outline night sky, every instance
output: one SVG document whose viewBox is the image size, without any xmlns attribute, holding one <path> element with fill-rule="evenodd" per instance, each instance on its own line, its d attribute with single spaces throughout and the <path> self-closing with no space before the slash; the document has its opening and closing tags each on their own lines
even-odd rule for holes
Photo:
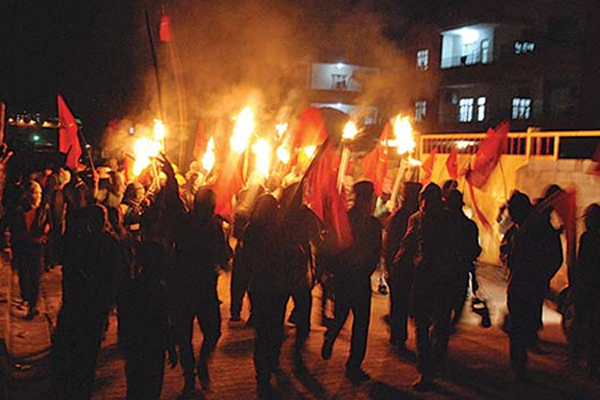
<svg viewBox="0 0 600 400">
<path fill-rule="evenodd" d="M 144 10 L 149 10 L 154 23 L 158 24 L 161 1 L 125 0 L 114 1 L 98 0 L 3 0 L 0 14 L 0 100 L 7 103 L 9 114 L 22 111 L 37 112 L 47 115 L 55 115 L 56 92 L 62 94 L 76 116 L 81 117 L 92 142 L 111 119 L 120 118 L 128 112 L 130 106 L 140 94 L 141 78 L 152 66 L 144 19 Z M 385 15 L 389 35 L 395 35 L 400 25 L 433 12 L 443 2 L 440 0 L 368 1 L 376 12 Z M 328 10 L 319 10 L 316 14 L 328 18 L 336 18 L 336 14 L 346 12 L 361 2 L 344 0 L 331 1 Z M 310 7 L 321 3 L 309 0 L 298 2 Z"/>
</svg>

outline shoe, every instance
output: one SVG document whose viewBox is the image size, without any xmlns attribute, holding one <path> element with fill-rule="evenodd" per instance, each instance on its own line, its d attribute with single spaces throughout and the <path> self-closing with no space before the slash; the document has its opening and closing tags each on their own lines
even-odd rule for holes
<svg viewBox="0 0 600 400">
<path fill-rule="evenodd" d="M 321 352 L 321 356 L 324 360 L 328 360 L 332 357 L 333 345 L 333 341 L 326 339 L 325 339 L 322 346 Z"/>
<path fill-rule="evenodd" d="M 363 382 L 368 381 L 371 379 L 370 375 L 360 368 L 348 368 L 350 369 L 346 369 L 345 375 L 352 383 L 357 384 Z"/>
<path fill-rule="evenodd" d="M 420 377 L 418 380 L 413 383 L 412 387 L 414 390 L 421 391 L 427 391 L 432 389 L 433 385 L 433 380 L 430 378 Z"/>
</svg>

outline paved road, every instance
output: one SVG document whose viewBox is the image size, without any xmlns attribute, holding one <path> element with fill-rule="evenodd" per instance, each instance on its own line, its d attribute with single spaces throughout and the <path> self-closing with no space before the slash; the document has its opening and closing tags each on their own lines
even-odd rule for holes
<svg viewBox="0 0 600 400">
<path fill-rule="evenodd" d="M 571 363 L 556 313 L 546 307 L 544 316 L 545 328 L 541 334 L 542 341 L 541 352 L 530 357 L 531 379 L 527 384 L 512 384 L 507 350 L 508 342 L 506 335 L 498 328 L 504 313 L 504 275 L 496 269 L 481 269 L 481 284 L 489 298 L 494 326 L 489 329 L 480 328 L 476 315 L 467 312 L 457 332 L 450 341 L 448 372 L 438 380 L 434 392 L 420 393 L 411 389 L 411 384 L 417 377 L 414 361 L 414 353 L 400 356 L 392 351 L 387 344 L 388 334 L 381 317 L 387 312 L 388 297 L 374 294 L 371 328 L 366 359 L 363 366 L 372 376 L 372 381 L 356 386 L 344 379 L 344 363 L 348 352 L 350 332 L 347 325 L 336 344 L 333 356 L 329 361 L 322 360 L 319 355 L 324 329 L 317 324 L 315 309 L 313 327 L 305 356 L 307 372 L 294 371 L 292 359 L 293 327 L 286 327 L 287 338 L 284 345 L 281 362 L 281 371 L 273 381 L 280 399 L 575 399 L 600 399 L 600 389 L 585 379 L 583 365 Z M 47 350 L 49 329 L 56 314 L 60 293 L 60 270 L 56 269 L 45 275 L 42 285 L 45 312 L 32 321 L 23 320 L 17 301 L 0 302 L 0 333 L 5 336 L 10 334 L 8 399 L 47 399 Z M 223 334 L 211 365 L 212 387 L 208 392 L 196 391 L 191 399 L 251 400 L 256 397 L 252 353 L 253 331 L 242 324 L 228 322 L 229 297 L 228 292 L 229 274 L 223 274 L 219 282 L 219 292 L 222 300 Z M 113 316 L 99 359 L 94 395 L 95 400 L 124 399 L 125 387 L 123 362 L 116 345 L 116 323 Z M 183 384 L 180 367 L 166 371 L 163 400 L 177 399 Z M 10 286 L 15 291 L 16 278 L 7 279 L 9 268 L 4 267 L 0 274 L 0 293 L 5 294 Z M 414 337 L 411 332 L 409 348 L 414 350 Z M 10 303 L 11 313 L 8 322 L 6 311 Z M 24 350 L 28 345 L 29 357 L 23 357 Z M 29 344 L 24 347 L 19 341 Z"/>
</svg>

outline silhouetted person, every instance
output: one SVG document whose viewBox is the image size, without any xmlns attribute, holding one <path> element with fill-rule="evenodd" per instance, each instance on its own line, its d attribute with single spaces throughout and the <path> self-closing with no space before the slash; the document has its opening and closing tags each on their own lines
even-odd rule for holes
<svg viewBox="0 0 600 400">
<path fill-rule="evenodd" d="M 509 213 L 514 225 L 511 229 L 510 240 L 506 245 L 507 265 L 510 270 L 507 299 L 510 322 L 510 352 L 511 364 L 517 380 L 523 380 L 525 376 L 528 349 L 534 344 L 539 326 L 539 304 L 544 295 L 546 288 L 546 281 L 544 272 L 543 255 L 545 250 L 541 247 L 541 243 L 532 214 L 533 208 L 527 195 L 520 192 L 515 191 L 509 200 L 508 205 Z"/>
<path fill-rule="evenodd" d="M 419 193 L 422 187 L 421 183 L 407 182 L 403 186 L 402 205 L 392 215 L 388 221 L 384 245 L 384 254 L 390 289 L 390 312 L 388 321 L 390 326 L 390 343 L 400 350 L 404 349 L 408 334 L 407 328 L 408 324 L 410 299 L 414 274 L 414 268 L 411 262 L 394 264 L 394 259 L 400 247 L 408 226 L 409 217 L 419 209 Z"/>
<path fill-rule="evenodd" d="M 354 185 L 353 190 L 355 195 L 354 206 L 349 210 L 348 215 L 353 237 L 353 244 L 348 248 L 343 250 L 337 258 L 335 270 L 335 295 L 334 320 L 326 332 L 321 354 L 324 359 L 328 359 L 332 356 L 333 345 L 352 310 L 353 316 L 352 334 L 350 354 L 346 364 L 346 377 L 354 383 L 369 380 L 370 376 L 360 368 L 366 353 L 367 338 L 370 319 L 371 297 L 371 291 L 370 278 L 380 261 L 382 244 L 381 238 L 382 234 L 380 221 L 372 215 L 374 208 L 374 194 L 373 183 L 366 181 L 361 181 Z"/>
<path fill-rule="evenodd" d="M 254 359 L 259 398 L 270 398 L 272 389 L 270 383 L 270 378 L 279 366 L 279 357 L 283 340 L 283 325 L 285 314 L 285 307 L 289 293 L 289 277 L 287 273 L 286 262 L 283 257 L 281 228 L 278 222 L 279 205 L 276 199 L 271 195 L 265 194 L 258 198 L 250 219 L 245 236 L 245 255 L 252 271 L 252 275 L 250 283 L 250 291 L 252 302 L 252 317 L 255 330 Z"/>
<path fill-rule="evenodd" d="M 585 214 L 585 225 L 586 231 L 581 235 L 576 268 L 574 276 L 574 294 L 577 330 L 578 336 L 582 338 L 582 343 L 587 350 L 587 364 L 589 377 L 597 381 L 600 377 L 599 373 L 600 363 L 600 205 L 594 204 L 587 207 Z"/>
<path fill-rule="evenodd" d="M 143 242 L 136 248 L 136 268 L 137 274 L 131 284 L 124 291 L 119 302 L 119 342 L 124 354 L 126 364 L 125 368 L 127 381 L 127 400 L 156 400 L 160 398 L 163 382 L 165 353 L 168 353 L 170 365 L 174 368 L 177 363 L 177 357 L 172 329 L 172 323 L 168 308 L 167 290 L 164 279 L 165 269 L 165 253 L 162 245 L 154 242 Z"/>
<path fill-rule="evenodd" d="M 289 319 L 296 327 L 296 340 L 294 348 L 294 358 L 297 367 L 303 368 L 301 353 L 310 331 L 310 321 L 312 306 L 312 291 L 314 279 L 313 257 L 310 242 L 315 240 L 318 236 L 318 221 L 312 211 L 302 204 L 301 184 L 296 183 L 284 188 L 280 202 L 281 206 L 281 228 L 283 252 L 283 257 L 289 270 L 290 294 L 295 304 Z"/>
<path fill-rule="evenodd" d="M 2 221 L 2 225 L 11 232 L 13 267 L 18 271 L 21 297 L 27 304 L 28 310 L 26 318 L 33 318 L 38 312 L 36 308 L 39 292 L 39 287 L 44 251 L 44 246 L 47 241 L 47 235 L 50 230 L 50 224 L 48 206 L 42 204 L 42 188 L 36 181 L 30 181 L 25 185 L 24 196 L 21 205 L 9 211 Z"/>
<path fill-rule="evenodd" d="M 210 385 L 208 362 L 215 349 L 221 333 L 221 319 L 217 289 L 218 269 L 225 266 L 227 262 L 226 244 L 220 224 L 214 213 L 216 197 L 215 192 L 208 188 L 201 188 L 195 194 L 194 209 L 178 222 L 173 277 L 173 294 L 179 349 L 180 362 L 184 372 L 185 384 L 183 390 L 184 394 L 192 391 L 195 386 L 194 369 L 203 389 L 208 389 Z M 196 320 L 203 335 L 203 341 L 198 358 L 195 358 L 192 341 L 194 320 Z"/>
<path fill-rule="evenodd" d="M 97 356 L 102 340 L 104 324 L 117 293 L 118 272 L 126 269 L 124 256 L 116 239 L 109 231 L 105 207 L 100 206 L 91 206 L 75 211 L 71 219 L 64 249 L 62 307 L 58 319 L 54 344 L 54 368 L 59 399 L 91 399 Z"/>
<path fill-rule="evenodd" d="M 49 235 L 46 256 L 46 266 L 51 267 L 60 264 L 60 251 L 62 239 L 66 228 L 66 201 L 64 191 L 65 186 L 69 183 L 71 176 L 70 172 L 65 169 L 61 168 L 48 177 L 44 194 L 44 203 L 48 204 L 51 223 L 51 229 Z"/>
<path fill-rule="evenodd" d="M 474 262 L 481 253 L 481 248 L 478 241 L 478 228 L 476 224 L 464 214 L 463 209 L 464 204 L 462 195 L 458 190 L 454 189 L 447 194 L 445 204 L 451 218 L 455 230 L 456 246 L 454 257 L 456 264 L 452 278 L 452 285 L 454 294 L 452 323 L 453 327 L 459 322 L 464 306 L 469 284 L 469 274 L 473 279 L 473 290 L 477 291 L 477 285 Z"/>
<path fill-rule="evenodd" d="M 451 278 L 454 274 L 454 255 L 455 247 L 453 238 L 455 234 L 450 216 L 443 207 L 441 189 L 435 183 L 430 183 L 420 193 L 421 209 L 410 217 L 408 229 L 394 263 L 413 265 L 415 271 L 413 289 L 412 308 L 416 332 L 419 379 L 412 386 L 418 390 L 425 390 L 432 386 L 436 364 L 443 367 L 446 357 L 448 341 L 451 329 L 451 319 L 452 289 Z"/>
</svg>

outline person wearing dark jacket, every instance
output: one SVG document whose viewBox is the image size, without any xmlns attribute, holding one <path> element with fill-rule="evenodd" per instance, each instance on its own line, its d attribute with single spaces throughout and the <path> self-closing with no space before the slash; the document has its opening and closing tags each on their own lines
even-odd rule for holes
<svg viewBox="0 0 600 400">
<path fill-rule="evenodd" d="M 410 297 L 413 280 L 413 268 L 411 264 L 394 264 L 394 259 L 400 247 L 408 226 L 408 222 L 411 215 L 419 210 L 419 193 L 422 188 L 421 183 L 411 182 L 405 182 L 403 190 L 401 207 L 394 212 L 388 222 L 384 244 L 384 255 L 390 288 L 390 312 L 388 321 L 390 326 L 390 343 L 399 350 L 404 349 L 408 334 L 407 328 L 408 324 Z"/>
<path fill-rule="evenodd" d="M 343 250 L 336 258 L 334 270 L 335 292 L 334 320 L 326 332 L 321 354 L 323 359 L 329 359 L 332 354 L 334 343 L 345 323 L 351 310 L 353 314 L 352 334 L 350 354 L 346 364 L 346 376 L 351 382 L 356 383 L 369 380 L 370 376 L 361 368 L 366 352 L 368 331 L 370 321 L 371 293 L 370 278 L 379 263 L 381 257 L 382 241 L 381 225 L 378 219 L 372 215 L 374 208 L 374 192 L 373 183 L 366 181 L 362 181 L 355 184 L 353 188 L 355 196 L 354 205 L 348 213 L 349 222 L 352 230 L 353 242 L 349 248 Z"/>
<path fill-rule="evenodd" d="M 443 206 L 441 190 L 437 184 L 430 183 L 420 192 L 421 209 L 410 217 L 408 229 L 394 262 L 398 264 L 406 264 L 414 268 L 414 279 L 412 299 L 412 308 L 416 332 L 419 379 L 412 386 L 418 390 L 428 390 L 433 383 L 435 366 L 444 364 L 451 327 L 452 282 L 450 278 L 455 274 L 454 255 L 455 248 L 454 239 L 455 235 L 451 217 Z"/>
<path fill-rule="evenodd" d="M 159 400 L 163 384 L 165 352 L 168 352 L 171 367 L 175 367 L 177 363 L 177 357 L 172 330 L 172 322 L 168 307 L 167 292 L 164 279 L 165 267 L 165 253 L 162 245 L 155 242 L 143 242 L 136 248 L 136 268 L 137 274 L 120 297 L 119 306 L 119 342 L 125 356 L 126 364 L 125 368 L 127 383 L 126 400 Z"/>
<path fill-rule="evenodd" d="M 177 334 L 179 346 L 179 355 L 185 378 L 184 394 L 190 393 L 195 387 L 194 369 L 203 389 L 208 389 L 210 385 L 208 362 L 221 335 L 221 318 L 217 293 L 218 268 L 226 265 L 228 260 L 224 235 L 218 220 L 214 214 L 216 199 L 216 193 L 210 188 L 200 188 L 196 193 L 192 212 L 176 222 L 176 236 L 175 259 L 172 281 L 173 297 L 175 302 Z M 193 323 L 196 318 L 203 335 L 203 343 L 196 363 L 192 341 L 193 333 Z"/>
</svg>

